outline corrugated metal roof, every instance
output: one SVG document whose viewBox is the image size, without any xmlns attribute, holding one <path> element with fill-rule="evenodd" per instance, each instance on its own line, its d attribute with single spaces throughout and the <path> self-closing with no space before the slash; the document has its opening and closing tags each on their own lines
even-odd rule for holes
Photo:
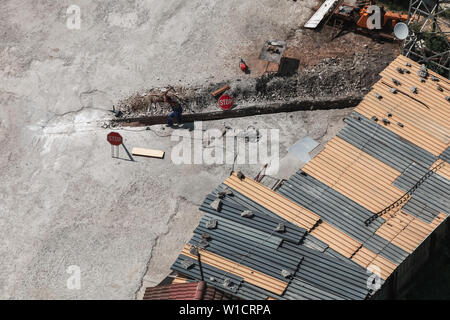
<svg viewBox="0 0 450 320">
<path fill-rule="evenodd" d="M 200 246 L 200 253 L 206 283 L 245 299 L 364 299 L 369 292 L 366 282 L 371 273 L 367 269 L 374 265 L 379 267 L 382 279 L 386 280 L 410 253 L 414 251 L 449 214 L 450 177 L 450 164 L 434 167 L 450 159 L 450 108 L 445 96 L 450 96 L 448 80 L 430 72 L 430 78 L 422 80 L 417 75 L 420 65 L 400 55 L 382 74 L 382 78 L 346 121 L 346 125 L 326 147 L 300 171 L 290 177 L 276 192 L 247 177 L 239 179 L 235 173 L 205 199 L 200 208 L 205 213 L 189 244 Z M 196 255 L 190 254 L 188 245 L 171 268 L 193 279 L 200 279 L 200 271 Z M 397 204 L 369 224 L 364 222 L 392 204 Z M 217 210 L 210 205 L 220 196 L 221 206 Z M 245 209 L 254 212 L 252 217 L 240 216 Z M 209 229 L 212 220 L 216 220 L 216 228 Z M 278 232 L 281 222 L 284 226 L 284 232 Z M 436 89 L 439 83 L 444 92 Z M 409 89 L 417 87 L 416 94 Z"/>
<path fill-rule="evenodd" d="M 201 281 L 199 282 L 192 282 L 180 284 L 173 284 L 164 286 L 150 287 L 146 288 L 144 295 L 143 300 L 226 300 L 235 299 L 232 295 L 222 292 L 218 290 L 213 287 L 206 285 L 207 282 Z"/>
<path fill-rule="evenodd" d="M 211 204 L 216 198 L 217 193 L 208 195 L 199 209 L 206 213 L 194 231 L 194 236 L 189 243 L 199 246 L 206 233 L 209 244 L 203 249 L 199 249 L 206 282 L 223 290 L 228 290 L 221 285 L 226 277 L 234 276 L 235 290 L 229 292 L 245 299 L 265 299 L 269 297 L 279 299 L 289 299 L 294 297 L 314 297 L 318 299 L 325 299 L 336 296 L 340 299 L 364 299 L 368 293 L 366 286 L 367 273 L 364 269 L 342 258 L 338 259 L 328 253 L 321 252 L 329 246 L 309 234 L 307 243 L 322 247 L 322 251 L 312 249 L 303 243 L 306 230 L 280 218 L 276 219 L 269 215 L 252 209 L 253 216 L 249 218 L 242 217 L 241 212 L 250 208 L 242 205 L 250 200 L 235 190 L 228 188 L 233 193 L 222 198 L 219 212 L 212 208 Z M 186 247 L 171 269 L 197 279 L 201 276 L 195 256 L 189 254 Z M 289 288 L 291 281 L 296 279 L 305 284 L 302 288 L 303 292 L 299 292 L 297 287 Z M 293 280 L 282 277 L 282 270 L 288 271 L 294 276 Z M 182 260 L 188 260 L 195 264 L 187 270 L 182 264 Z M 281 221 L 284 226 L 284 233 L 275 231 Z M 215 228 L 208 229 L 207 227 L 212 219 L 216 220 Z M 273 195 L 273 190 L 264 189 L 268 194 Z M 216 191 L 223 191 L 226 187 L 222 185 Z M 278 283 L 278 286 L 268 285 L 265 283 Z M 262 274 L 266 276 L 266 280 L 261 280 Z M 250 273 L 243 273 L 248 269 L 252 269 Z M 320 292 L 325 294 L 321 297 L 317 296 Z M 214 281 L 210 282 L 208 277 L 212 277 Z M 267 195 L 263 191 L 262 196 Z"/>
</svg>

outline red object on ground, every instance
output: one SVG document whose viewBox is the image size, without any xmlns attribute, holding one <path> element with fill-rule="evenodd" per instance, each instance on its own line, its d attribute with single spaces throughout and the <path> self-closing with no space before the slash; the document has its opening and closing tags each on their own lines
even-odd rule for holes
<svg viewBox="0 0 450 320">
<path fill-rule="evenodd" d="M 234 102 L 232 97 L 226 94 L 225 94 L 221 96 L 219 100 L 219 106 L 224 110 L 228 110 L 232 107 Z"/>
<path fill-rule="evenodd" d="M 112 132 L 107 135 L 107 140 L 111 145 L 115 145 L 116 146 L 121 145 L 123 141 L 122 137 L 119 133 L 115 132 Z"/>
<path fill-rule="evenodd" d="M 246 72 L 247 70 L 247 65 L 244 63 L 240 63 L 240 67 L 243 72 Z"/>
</svg>

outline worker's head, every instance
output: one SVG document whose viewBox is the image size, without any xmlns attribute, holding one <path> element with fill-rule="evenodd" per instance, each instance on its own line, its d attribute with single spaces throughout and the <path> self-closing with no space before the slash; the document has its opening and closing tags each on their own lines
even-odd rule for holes
<svg viewBox="0 0 450 320">
<path fill-rule="evenodd" d="M 169 103 L 171 105 L 175 105 L 176 103 L 172 98 L 166 95 L 165 97 L 164 95 L 164 102 Z"/>
</svg>

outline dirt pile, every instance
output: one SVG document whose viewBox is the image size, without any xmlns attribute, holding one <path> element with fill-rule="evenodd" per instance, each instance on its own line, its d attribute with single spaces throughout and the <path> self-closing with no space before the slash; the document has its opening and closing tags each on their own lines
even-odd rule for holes
<svg viewBox="0 0 450 320">
<path fill-rule="evenodd" d="M 386 54 L 380 52 L 372 53 L 355 53 L 352 57 L 338 58 L 326 58 L 316 65 L 307 67 L 291 76 L 284 76 L 274 73 L 265 74 L 258 78 L 238 79 L 230 83 L 211 83 L 198 87 L 175 87 L 169 95 L 182 103 L 185 114 L 200 113 L 220 111 L 216 98 L 212 96 L 211 92 L 227 84 L 232 88 L 225 92 L 235 99 L 235 108 L 244 108 L 262 104 L 285 103 L 292 103 L 292 101 L 322 100 L 335 101 L 347 97 L 353 97 L 360 98 L 370 90 L 370 86 L 377 81 L 379 72 L 394 58 L 394 54 Z M 155 88 L 142 93 L 137 93 L 117 104 L 116 108 L 122 111 L 124 118 L 159 116 L 168 114 L 171 110 L 170 106 L 164 102 L 162 97 L 166 89 L 162 88 Z"/>
</svg>

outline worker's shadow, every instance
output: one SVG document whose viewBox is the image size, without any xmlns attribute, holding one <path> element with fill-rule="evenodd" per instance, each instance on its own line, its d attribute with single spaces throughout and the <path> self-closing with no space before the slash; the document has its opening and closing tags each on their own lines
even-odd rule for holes
<svg viewBox="0 0 450 320">
<path fill-rule="evenodd" d="M 192 131 L 195 129 L 194 122 L 186 122 L 188 123 L 184 123 L 180 126 L 179 124 L 178 127 L 179 129 L 183 129 L 187 130 Z"/>
</svg>

